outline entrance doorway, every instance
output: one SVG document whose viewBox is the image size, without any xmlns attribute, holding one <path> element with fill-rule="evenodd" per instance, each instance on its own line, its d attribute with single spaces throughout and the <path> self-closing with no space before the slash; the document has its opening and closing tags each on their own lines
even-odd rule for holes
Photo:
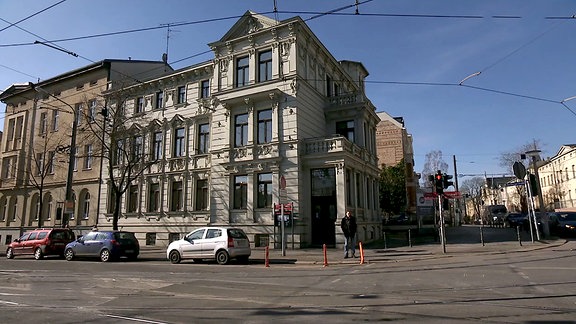
<svg viewBox="0 0 576 324">
<path fill-rule="evenodd" d="M 336 183 L 336 177 L 334 168 L 311 169 L 311 208 L 312 222 L 311 226 L 312 232 L 312 238 L 311 242 L 313 246 L 319 247 L 325 244 L 329 247 L 336 247 L 335 223 L 337 218 Z"/>
</svg>

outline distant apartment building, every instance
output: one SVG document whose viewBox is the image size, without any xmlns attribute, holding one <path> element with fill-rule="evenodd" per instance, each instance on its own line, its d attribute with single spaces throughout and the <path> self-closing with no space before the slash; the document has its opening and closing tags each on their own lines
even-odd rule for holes
<svg viewBox="0 0 576 324">
<path fill-rule="evenodd" d="M 543 195 L 543 199 L 546 210 L 551 211 L 557 209 L 576 209 L 576 144 L 567 144 L 560 147 L 559 151 L 552 157 L 538 163 L 538 170 L 540 183 Z"/>
<path fill-rule="evenodd" d="M 16 238 L 25 230 L 38 227 L 70 226 L 80 232 L 97 224 L 101 177 L 100 164 L 101 144 L 92 135 L 92 126 L 102 122 L 100 113 L 105 104 L 102 93 L 116 86 L 123 86 L 172 70 L 162 62 L 104 60 L 34 84 L 14 84 L 0 94 L 0 101 L 6 104 L 4 128 L 0 151 L 0 245 L 4 245 Z M 66 204 L 66 189 L 69 169 L 72 173 L 71 200 Z M 75 153 L 70 164 L 73 124 L 76 128 Z"/>
<path fill-rule="evenodd" d="M 359 241 L 370 241 L 381 237 L 381 221 L 379 207 L 379 174 L 377 160 L 376 131 L 379 120 L 375 108 L 365 94 L 364 80 L 369 73 L 360 62 L 337 61 L 300 17 L 278 21 L 248 11 L 218 40 L 210 44 L 215 58 L 107 95 L 112 108 L 122 104 L 130 121 L 131 133 L 124 139 L 118 139 L 117 147 L 123 143 L 139 143 L 134 150 L 144 152 L 149 166 L 130 186 L 121 202 L 119 223 L 124 229 L 136 232 L 140 240 L 149 245 L 165 245 L 197 227 L 208 225 L 229 225 L 244 229 L 256 246 L 275 245 L 280 242 L 277 209 L 279 202 L 289 205 L 290 220 L 287 224 L 287 244 L 298 247 L 342 244 L 344 240 L 339 225 L 347 209 L 357 217 Z M 102 229 L 113 225 L 114 178 L 104 177 L 98 224 Z M 111 168 L 117 173 L 127 161 L 119 159 Z M 125 98 L 125 102 L 114 102 L 114 98 Z"/>
<path fill-rule="evenodd" d="M 412 137 L 407 131 L 405 127 L 403 118 L 399 117 L 392 117 L 385 112 L 376 113 L 380 119 L 376 131 L 376 145 L 379 167 L 383 165 L 388 166 L 396 166 L 400 161 L 404 160 L 406 168 L 407 207 L 407 211 L 411 213 L 416 213 L 417 201 L 418 177 L 414 171 L 414 155 Z"/>
</svg>

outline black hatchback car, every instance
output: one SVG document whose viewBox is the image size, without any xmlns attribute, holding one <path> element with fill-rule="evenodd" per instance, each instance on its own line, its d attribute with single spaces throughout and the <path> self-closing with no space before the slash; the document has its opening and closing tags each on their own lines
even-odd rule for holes
<svg viewBox="0 0 576 324">
<path fill-rule="evenodd" d="M 76 258 L 98 258 L 103 262 L 119 259 L 121 257 L 126 257 L 132 260 L 136 259 L 139 254 L 140 247 L 134 233 L 125 231 L 92 231 L 65 246 L 64 252 L 65 259 L 70 261 Z"/>
</svg>

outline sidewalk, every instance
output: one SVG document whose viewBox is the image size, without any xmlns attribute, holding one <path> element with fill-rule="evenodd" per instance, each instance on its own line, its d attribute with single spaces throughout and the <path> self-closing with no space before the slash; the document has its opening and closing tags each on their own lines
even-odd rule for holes
<svg viewBox="0 0 576 324">
<path fill-rule="evenodd" d="M 381 247 L 364 249 L 364 263 L 389 262 L 400 262 L 449 257 L 464 254 L 470 255 L 514 253 L 526 252 L 560 246 L 566 243 L 566 240 L 559 239 L 557 240 L 547 240 L 531 242 L 523 242 L 522 246 L 516 241 L 497 242 L 481 244 L 482 243 L 470 243 L 446 244 L 446 254 L 440 243 L 434 243 L 408 246 L 385 248 Z M 344 253 L 342 249 L 328 248 L 326 252 L 326 260 L 322 248 L 307 248 L 303 249 L 287 249 L 283 257 L 281 249 L 269 249 L 269 264 L 298 264 L 323 265 L 326 261 L 328 265 L 335 264 L 360 264 L 360 250 L 356 249 L 356 258 L 344 258 Z M 142 246 L 139 258 L 143 260 L 167 260 L 165 248 Z M 265 248 L 253 248 L 250 263 L 265 263 Z"/>
</svg>

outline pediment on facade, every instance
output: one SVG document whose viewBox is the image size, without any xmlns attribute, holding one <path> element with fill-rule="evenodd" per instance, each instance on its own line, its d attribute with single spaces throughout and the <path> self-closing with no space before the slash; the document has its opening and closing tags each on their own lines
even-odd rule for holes
<svg viewBox="0 0 576 324">
<path fill-rule="evenodd" d="M 556 157 L 562 156 L 563 155 L 567 153 L 576 149 L 576 144 L 570 144 L 566 145 L 562 145 L 560 149 L 556 155 Z"/>
<path fill-rule="evenodd" d="M 175 114 L 172 119 L 169 120 L 169 123 L 173 125 L 176 125 L 184 123 L 185 119 L 182 115 L 179 114 Z"/>
<path fill-rule="evenodd" d="M 249 10 L 242 16 L 222 38 L 218 41 L 209 45 L 212 46 L 217 46 L 233 40 L 239 38 L 240 38 L 267 28 L 275 26 L 278 22 L 275 20 L 256 13 Z"/>
<path fill-rule="evenodd" d="M 163 126 L 160 120 L 155 119 L 151 121 L 147 127 L 147 128 L 152 130 L 156 129 L 160 129 Z"/>
</svg>

